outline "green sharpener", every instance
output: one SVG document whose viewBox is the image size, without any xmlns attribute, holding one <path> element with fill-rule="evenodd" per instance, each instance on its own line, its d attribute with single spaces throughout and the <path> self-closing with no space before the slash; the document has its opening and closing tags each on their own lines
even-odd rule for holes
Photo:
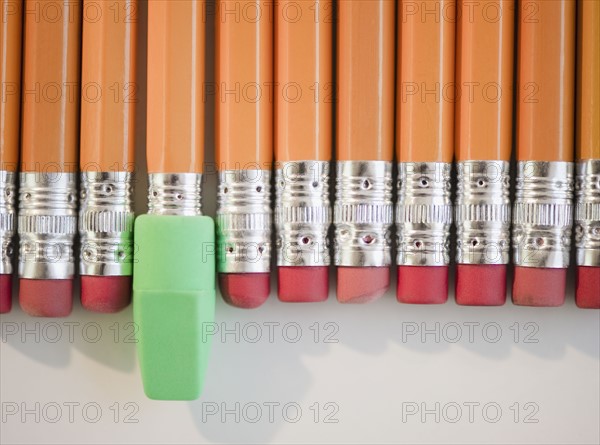
<svg viewBox="0 0 600 445">
<path fill-rule="evenodd" d="M 209 336 L 203 335 L 203 327 L 214 323 L 215 303 L 215 227 L 212 218 L 204 216 L 178 216 L 142 215 L 136 219 L 135 228 L 136 249 L 134 267 L 133 292 L 133 307 L 134 319 L 137 329 L 137 345 L 144 390 L 149 399 L 162 400 L 195 400 L 200 396 L 206 371 L 210 347 Z"/>
</svg>

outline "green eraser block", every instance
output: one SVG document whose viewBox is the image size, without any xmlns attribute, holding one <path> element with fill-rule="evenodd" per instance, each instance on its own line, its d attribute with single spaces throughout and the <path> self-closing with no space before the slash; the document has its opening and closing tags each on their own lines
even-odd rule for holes
<svg viewBox="0 0 600 445">
<path fill-rule="evenodd" d="M 194 400 L 200 396 L 208 360 L 210 345 L 209 336 L 202 336 L 202 327 L 214 323 L 216 286 L 215 281 L 215 227 L 212 218 L 204 216 L 176 216 L 142 215 L 135 221 L 135 239 L 136 247 L 133 284 L 133 305 L 134 319 L 137 329 L 138 353 L 145 393 L 149 398 L 159 400 Z"/>
</svg>

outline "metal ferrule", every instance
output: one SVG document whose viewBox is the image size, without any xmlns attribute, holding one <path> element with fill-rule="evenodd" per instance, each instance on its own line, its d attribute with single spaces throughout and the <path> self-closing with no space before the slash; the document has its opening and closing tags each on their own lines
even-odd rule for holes
<svg viewBox="0 0 600 445">
<path fill-rule="evenodd" d="M 451 184 L 450 180 L 451 164 L 438 162 L 424 163 L 407 163 L 399 163 L 398 198 L 397 208 L 398 254 L 397 262 L 399 266 L 444 266 L 450 263 L 449 249 L 449 236 L 453 215 L 450 195 L 451 191 Z"/>
<path fill-rule="evenodd" d="M 281 162 L 276 171 L 276 203 L 275 220 L 277 232 L 277 247 L 278 253 L 277 262 L 278 266 L 326 266 L 330 264 L 328 233 L 332 218 L 329 197 L 329 179 L 330 163 L 325 161 Z"/>
<path fill-rule="evenodd" d="M 335 238 L 335 266 L 363 267 L 383 267 L 391 265 L 391 239 L 390 230 L 393 223 L 392 186 L 392 163 L 384 161 L 339 161 L 337 165 L 336 201 L 334 208 Z"/>
<path fill-rule="evenodd" d="M 81 244 L 80 265 L 80 275 L 108 276 L 127 276 L 132 274 L 133 240 L 133 230 L 134 216 L 132 195 L 133 191 L 132 173 L 126 172 L 82 172 L 81 177 L 81 205 L 79 215 L 79 228 Z"/>
<path fill-rule="evenodd" d="M 16 173 L 3 170 L 0 170 L 0 250 L 0 274 L 11 274 L 13 270 L 12 260 L 14 251 L 14 238 L 16 211 L 15 207 L 16 189 Z"/>
<path fill-rule="evenodd" d="M 227 170 L 219 173 L 217 224 L 217 247 L 218 269 L 219 273 L 268 273 L 270 269 L 271 247 L 271 220 L 272 216 L 271 203 L 271 172 L 267 170 Z"/>
<path fill-rule="evenodd" d="M 472 264 L 499 265 L 508 264 L 510 259 L 510 234 L 511 218 L 509 162 L 503 161 L 466 161 L 457 163 L 458 177 L 458 186 L 455 216 L 457 231 L 457 250 L 456 259 L 458 264 Z"/>
<path fill-rule="evenodd" d="M 148 175 L 149 179 L 148 206 L 148 214 L 157 215 L 190 216 L 198 216 L 202 214 L 201 205 L 201 197 L 202 175 L 198 173 L 154 173 Z"/>
<path fill-rule="evenodd" d="M 523 267 L 552 268 L 565 268 L 569 266 L 569 261 L 573 215 L 572 199 L 574 186 L 573 181 L 573 162 L 554 162 L 520 161 L 518 165 L 516 197 L 513 214 L 513 252 L 515 265 Z"/>
<path fill-rule="evenodd" d="M 27 279 L 72 279 L 75 271 L 73 249 L 74 239 L 77 233 L 77 190 L 76 185 L 77 173 L 36 173 L 20 173 L 18 231 L 20 238 L 19 277 Z"/>
<path fill-rule="evenodd" d="M 575 237 L 577 265 L 584 266 L 600 267 L 600 160 L 596 159 L 594 160 L 580 161 L 577 165 L 577 175 L 575 188 L 576 198 L 575 225 Z"/>
</svg>

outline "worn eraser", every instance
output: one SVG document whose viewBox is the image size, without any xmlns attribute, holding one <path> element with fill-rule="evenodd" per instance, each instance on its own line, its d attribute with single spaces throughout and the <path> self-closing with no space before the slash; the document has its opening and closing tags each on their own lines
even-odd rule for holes
<svg viewBox="0 0 600 445">
<path fill-rule="evenodd" d="M 448 298 L 448 266 L 398 266 L 398 275 L 397 300 L 402 303 L 417 304 L 442 304 L 446 302 Z"/>
<path fill-rule="evenodd" d="M 456 271 L 456 290 L 455 295 L 457 304 L 461 305 L 482 306 L 499 306 L 505 304 L 506 298 L 506 277 L 507 265 L 458 264 Z"/>
<path fill-rule="evenodd" d="M 270 273 L 219 273 L 219 285 L 222 297 L 229 304 L 235 307 L 247 309 L 251 309 L 259 307 L 268 299 L 270 292 Z"/>
<path fill-rule="evenodd" d="M 20 279 L 19 302 L 23 311 L 32 316 L 41 317 L 67 317 L 72 312 L 73 298 L 73 279 Z"/>
<path fill-rule="evenodd" d="M 514 276 L 512 296 L 513 303 L 517 305 L 529 306 L 550 307 L 560 306 L 564 304 L 565 298 L 567 274 L 567 268 L 541 268 L 516 266 Z"/>
<path fill-rule="evenodd" d="M 213 220 L 205 216 L 178 216 L 144 215 L 137 218 L 135 225 L 137 252 L 135 256 L 133 286 L 133 314 L 137 329 L 138 352 L 144 389 L 149 398 L 159 400 L 193 400 L 198 398 L 202 390 L 209 354 L 211 335 L 205 335 L 206 327 L 214 323 L 216 286 L 215 279 L 215 232 Z"/>
<path fill-rule="evenodd" d="M 81 278 L 81 302 L 83 307 L 87 310 L 100 313 L 115 313 L 121 311 L 129 305 L 131 300 L 132 284 L 132 276 L 101 276 L 83 275 Z"/>
<path fill-rule="evenodd" d="M 7 313 L 11 311 L 12 307 L 12 274 L 0 274 L 0 314 Z"/>
<path fill-rule="evenodd" d="M 577 306 L 581 308 L 596 309 L 600 309 L 600 267 L 579 266 L 577 267 L 576 302 Z"/>
<path fill-rule="evenodd" d="M 344 267 L 337 267 L 337 298 L 340 303 L 367 303 L 375 300 L 385 294 L 389 287 L 390 283 L 390 267 Z"/>
<path fill-rule="evenodd" d="M 278 297 L 281 302 L 319 302 L 324 301 L 328 298 L 329 286 L 329 268 L 326 266 L 280 266 L 278 269 Z"/>
</svg>

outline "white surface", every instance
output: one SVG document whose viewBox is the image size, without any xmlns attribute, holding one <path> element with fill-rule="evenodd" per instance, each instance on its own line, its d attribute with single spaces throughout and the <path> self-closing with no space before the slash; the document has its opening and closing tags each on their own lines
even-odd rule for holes
<svg viewBox="0 0 600 445">
<path fill-rule="evenodd" d="M 131 308 L 117 315 L 100 315 L 84 312 L 77 303 L 73 314 L 65 320 L 30 319 L 16 305 L 11 314 L 0 316 L 0 364 L 0 443 L 299 443 L 485 443 L 596 444 L 600 442 L 600 312 L 576 309 L 571 292 L 564 308 L 546 309 L 515 307 L 510 302 L 499 308 L 472 308 L 455 306 L 453 294 L 447 305 L 426 307 L 401 305 L 394 300 L 395 281 L 389 293 L 373 304 L 356 306 L 337 305 L 333 291 L 327 304 L 294 305 L 279 303 L 274 296 L 262 307 L 251 312 L 228 307 L 218 296 L 217 327 L 240 332 L 240 337 L 216 335 L 202 399 L 193 403 L 149 401 L 143 394 L 134 346 L 125 336 L 132 333 Z M 214 215 L 215 177 L 209 177 L 206 188 L 205 211 Z M 138 162 L 143 165 L 145 116 L 139 115 Z M 144 212 L 146 187 L 142 179 L 137 189 L 138 212 Z M 433 335 L 406 335 L 413 328 L 438 330 L 439 340 Z M 432 412 L 423 419 L 406 411 L 423 405 Z M 213 129 L 212 113 L 208 104 L 207 129 Z M 262 339 L 253 343 L 257 327 L 262 331 Z M 206 147 L 213 147 L 212 134 L 209 130 Z M 302 330 L 299 341 L 292 343 L 298 327 Z M 259 406 L 263 417 L 253 424 Z M 459 406 L 463 417 L 453 424 Z M 458 326 L 463 337 L 454 343 Z M 303 412 L 294 424 L 297 406 Z M 142 91 L 139 110 L 146 107 Z M 143 86 L 144 70 L 140 68 L 140 82 Z M 273 327 L 272 343 L 269 337 L 269 326 Z M 497 406 L 503 411 L 496 420 Z M 231 412 L 223 418 L 223 408 Z"/>
<path fill-rule="evenodd" d="M 124 337 L 131 332 L 131 309 L 114 316 L 90 315 L 79 308 L 66 320 L 29 319 L 18 308 L 2 319 L 0 378 L 2 410 L 1 443 L 369 443 L 490 443 L 591 444 L 600 442 L 599 312 L 576 309 L 570 296 L 567 306 L 556 309 L 538 309 L 507 306 L 496 308 L 466 308 L 450 303 L 433 307 L 398 305 L 391 293 L 378 302 L 362 306 L 341 306 L 332 299 L 325 304 L 290 305 L 271 300 L 254 312 L 232 308 L 218 301 L 216 326 L 239 332 L 239 337 L 214 335 L 213 350 L 202 399 L 193 403 L 148 401 L 143 395 L 134 346 Z M 406 415 L 415 403 L 434 410 L 439 402 L 439 424 L 431 413 L 423 421 L 419 415 Z M 439 331 L 439 341 L 430 333 L 423 342 L 420 335 L 402 336 L 416 325 Z M 468 329 L 469 322 L 479 323 L 470 342 Z M 463 330 L 463 338 L 453 344 L 457 325 Z M 303 410 L 298 423 L 292 423 L 297 405 Z M 470 422 L 468 403 L 479 403 Z M 456 403 L 461 407 L 463 418 L 455 423 Z M 262 419 L 253 424 L 257 405 L 262 409 Z M 497 405 L 503 410 L 498 422 L 492 423 Z M 270 343 L 268 323 L 275 323 L 274 332 Z M 492 344 L 498 326 L 503 330 L 498 341 Z M 292 343 L 299 326 L 302 332 L 299 342 Z M 98 406 L 103 410 L 98 422 L 93 424 Z M 529 419 L 538 423 L 525 423 L 525 415 L 538 411 Z M 259 327 L 263 338 L 252 344 Z M 61 419 L 51 424 L 57 416 L 56 404 L 60 406 Z M 68 413 L 71 401 L 73 408 L 72 424 Z M 273 423 L 269 417 L 269 405 L 273 406 Z M 324 422 L 327 414 L 338 423 Z M 232 411 L 223 420 L 223 408 Z M 63 338 L 52 344 L 59 331 Z M 100 327 L 102 336 L 94 343 Z M 515 422 L 515 410 L 521 417 Z"/>
</svg>

